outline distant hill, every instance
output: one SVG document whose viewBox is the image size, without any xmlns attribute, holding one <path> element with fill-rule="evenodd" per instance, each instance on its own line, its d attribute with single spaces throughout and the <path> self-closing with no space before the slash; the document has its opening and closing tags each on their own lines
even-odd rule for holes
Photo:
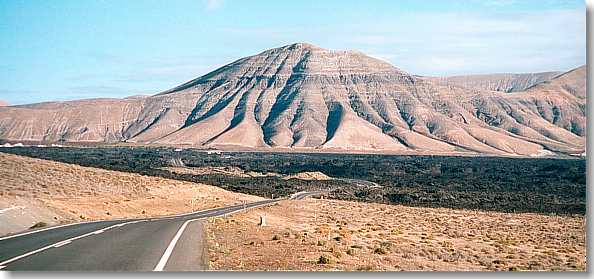
<svg viewBox="0 0 594 279">
<path fill-rule="evenodd" d="M 509 94 L 494 91 L 489 87 L 445 82 L 441 79 L 414 76 L 383 61 L 369 57 L 358 51 L 334 51 L 303 43 L 298 43 L 264 51 L 254 56 L 245 57 L 172 89 L 150 97 L 119 99 L 95 99 L 35 104 L 0 108 L 0 139 L 8 140 L 86 142 L 132 142 L 140 144 L 190 145 L 199 147 L 232 148 L 297 149 L 352 151 L 379 151 L 446 154 L 453 152 L 463 152 L 500 155 L 523 155 L 540 156 L 552 153 L 581 153 L 585 148 L 585 66 L 564 74 L 547 73 L 513 77 L 501 85 Z"/>
<path fill-rule="evenodd" d="M 508 93 L 513 92 L 523 91 L 538 84 L 551 80 L 563 72 L 543 72 L 541 73 L 531 73 L 513 74 L 509 73 L 495 74 L 473 75 L 452 76 L 446 77 L 435 77 L 429 78 L 437 82 L 444 84 L 449 84 L 471 88 L 486 90 L 500 91 Z"/>
</svg>

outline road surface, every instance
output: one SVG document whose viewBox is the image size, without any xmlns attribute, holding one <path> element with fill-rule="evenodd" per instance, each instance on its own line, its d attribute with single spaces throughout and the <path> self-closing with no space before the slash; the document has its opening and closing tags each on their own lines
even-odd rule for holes
<svg viewBox="0 0 594 279">
<path fill-rule="evenodd" d="M 62 271 L 191 271 L 208 269 L 207 256 L 207 247 L 203 246 L 205 234 L 202 221 L 206 218 L 226 215 L 247 209 L 273 204 L 285 199 L 281 198 L 201 211 L 187 214 L 158 218 L 100 221 L 61 226 L 0 238 L 0 269 L 11 271 L 23 270 L 30 271 L 51 270 Z M 302 192 L 291 195 L 290 199 L 300 200 L 306 197 L 321 194 L 318 192 Z"/>
</svg>

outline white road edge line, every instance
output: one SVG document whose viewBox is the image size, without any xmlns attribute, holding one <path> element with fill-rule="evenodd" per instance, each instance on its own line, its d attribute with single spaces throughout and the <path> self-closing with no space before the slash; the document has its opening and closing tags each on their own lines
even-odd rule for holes
<svg viewBox="0 0 594 279">
<path fill-rule="evenodd" d="M 153 270 L 154 271 L 163 271 L 176 245 L 176 244 L 183 234 L 188 224 L 194 221 L 200 220 L 209 217 L 207 216 L 203 216 L 195 219 L 188 220 L 184 222 L 171 241 L 157 264 Z M 210 217 L 213 217 L 231 214 L 249 209 L 251 209 L 273 204 L 279 201 L 274 201 L 276 202 L 265 203 L 257 205 L 252 207 L 242 208 L 232 211 Z"/>
<path fill-rule="evenodd" d="M 153 270 L 154 271 L 163 271 L 168 261 L 169 257 L 170 257 L 177 242 L 183 233 L 188 224 L 193 221 L 200 220 L 198 219 L 194 219 L 184 222 L 171 241 L 157 264 Z"/>
<path fill-rule="evenodd" d="M 87 224 L 101 222 L 112 221 L 116 221 L 114 220 L 98 220 L 96 221 L 82 222 L 60 225 L 46 228 L 17 234 L 3 237 L 0 237 L 0 241 L 13 238 L 27 235 L 41 232 L 55 229 L 65 227 L 76 225 Z M 202 213 L 211 210 L 216 209 L 218 208 L 209 208 L 211 209 L 206 209 L 198 211 L 180 214 L 169 216 L 164 218 L 170 218 L 187 216 L 189 215 Z M 161 218 L 156 218 L 157 221 Z M 279 201 L 283 199 L 278 199 Z"/>
<path fill-rule="evenodd" d="M 78 236 L 68 239 L 60 241 L 26 253 L 1 262 L 0 261 L 0 266 L 5 266 L 8 264 L 18 260 L 38 253 L 52 248 L 56 248 L 67 244 L 79 239 L 89 236 L 94 235 L 98 231 L 104 230 L 108 230 L 114 228 L 119 225 L 114 225 L 95 231 Z M 145 220 L 139 220 L 135 221 L 128 222 L 123 224 L 124 225 L 141 222 Z"/>
<path fill-rule="evenodd" d="M 13 238 L 27 235 L 41 232 L 60 228 L 76 225 L 87 224 L 101 222 L 114 221 L 118 221 L 116 220 L 96 220 L 98 221 L 93 221 L 73 223 L 55 226 L 37 230 L 25 232 L 13 235 L 6 236 L 4 237 L 0 237 L 0 241 Z M 177 217 L 181 217 L 189 215 L 202 213 L 211 210 L 216 209 L 218 208 L 209 208 L 211 209 L 206 209 L 198 211 L 169 216 L 165 217 L 166 218 Z M 162 218 L 146 218 L 149 219 L 153 219 L 158 220 Z"/>
<path fill-rule="evenodd" d="M 57 248 L 70 243 L 75 240 L 77 240 L 91 235 L 98 234 L 110 229 L 126 225 L 141 222 L 148 221 L 151 219 L 145 219 L 141 220 L 138 220 L 117 224 L 85 234 L 75 237 L 57 242 L 12 258 L 4 261 L 0 263 L 0 270 L 6 267 L 7 264 L 52 248 Z M 162 271 L 164 268 L 177 242 L 183 233 L 188 223 L 210 217 L 208 216 L 201 216 L 197 218 L 189 220 L 185 222 L 172 240 L 159 262 L 153 271 Z M 74 223 L 57 226 L 39 230 L 27 232 L 15 235 L 8 236 L 0 238 L 0 241 L 21 236 L 27 235 L 68 226 L 90 223 L 103 222 L 107 220 L 97 220 L 99 221 L 94 221 L 78 223 Z M 244 207 L 227 213 L 211 216 L 212 217 L 231 214 L 245 210 L 264 206 L 274 204 L 284 199 L 277 199 L 275 200 L 270 200 L 271 202 L 264 203 L 253 206 Z M 206 212 L 218 208 L 213 208 L 189 213 L 175 215 L 166 217 L 167 218 L 181 217 Z"/>
<path fill-rule="evenodd" d="M 23 209 L 26 207 L 22 206 L 12 206 L 7 208 L 1 209 L 0 210 L 0 214 L 2 214 L 9 211 L 17 209 Z"/>
<path fill-rule="evenodd" d="M 60 225 L 46 228 L 38 230 L 30 231 L 14 235 L 7 236 L 3 237 L 0 238 L 0 241 L 13 238 L 27 235 L 41 232 L 69 226 L 81 224 L 87 224 L 91 223 L 102 222 L 106 220 L 101 220 L 99 221 L 93 221 L 87 222 L 75 223 Z"/>
</svg>

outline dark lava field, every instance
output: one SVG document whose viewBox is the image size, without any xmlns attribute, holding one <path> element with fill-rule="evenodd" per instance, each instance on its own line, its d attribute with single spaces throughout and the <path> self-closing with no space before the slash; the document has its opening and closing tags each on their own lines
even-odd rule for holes
<svg viewBox="0 0 594 279">
<path fill-rule="evenodd" d="M 59 148 L 18 147 L 0 149 L 3 152 L 87 166 L 202 183 L 218 186 L 233 191 L 269 197 L 273 194 L 277 197 L 304 190 L 325 190 L 330 198 L 357 201 L 429 207 L 440 207 L 508 212 L 530 212 L 565 215 L 570 214 L 586 214 L 586 159 L 481 157 L 409 156 L 311 153 L 227 152 L 209 154 L 203 150 L 186 149 L 179 151 L 172 148 L 140 147 L 63 147 Z M 338 179 L 312 181 L 296 179 L 287 180 L 277 177 L 241 177 L 218 173 L 198 175 L 173 173 L 159 168 L 170 166 L 172 159 L 181 159 L 187 167 L 237 167 L 246 171 L 271 172 L 282 174 L 317 171 Z"/>
</svg>

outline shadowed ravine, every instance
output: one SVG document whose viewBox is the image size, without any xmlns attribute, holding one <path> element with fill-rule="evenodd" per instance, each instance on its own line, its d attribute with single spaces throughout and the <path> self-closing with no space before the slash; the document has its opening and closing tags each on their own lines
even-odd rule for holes
<svg viewBox="0 0 594 279">
<path fill-rule="evenodd" d="M 355 51 L 331 51 L 307 44 L 298 43 L 266 51 L 234 62 L 168 91 L 149 97 L 121 99 L 98 99 L 36 104 L 0 108 L 0 139 L 8 141 L 53 142 L 129 142 L 143 144 L 188 145 L 199 147 L 216 147 L 267 148 L 292 147 L 350 151 L 387 151 L 411 154 L 431 154 L 476 153 L 498 155 L 542 156 L 558 154 L 582 154 L 585 149 L 586 120 L 585 97 L 585 66 L 563 73 L 492 75 L 444 78 L 414 76 L 387 63 Z"/>
</svg>

